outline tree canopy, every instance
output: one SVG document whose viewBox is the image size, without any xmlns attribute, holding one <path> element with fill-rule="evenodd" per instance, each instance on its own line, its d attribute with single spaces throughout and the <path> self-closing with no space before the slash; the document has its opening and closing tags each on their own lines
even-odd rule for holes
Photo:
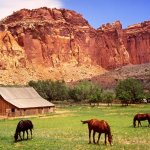
<svg viewBox="0 0 150 150">
<path fill-rule="evenodd" d="M 140 81 L 136 79 L 130 78 L 120 81 L 119 82 L 115 90 L 116 90 L 116 94 L 117 98 L 121 100 L 123 102 L 121 103 L 127 104 L 131 102 L 131 103 L 135 103 L 140 102 L 141 98 L 142 100 L 143 94 L 143 87 Z"/>
</svg>

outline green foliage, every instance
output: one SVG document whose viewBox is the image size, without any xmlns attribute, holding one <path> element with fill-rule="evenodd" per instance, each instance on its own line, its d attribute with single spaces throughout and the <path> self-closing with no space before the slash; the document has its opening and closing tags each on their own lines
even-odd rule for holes
<svg viewBox="0 0 150 150">
<path fill-rule="evenodd" d="M 146 100 L 149 104 L 150 100 L 150 92 L 144 92 L 144 98 L 142 99 L 146 99 Z"/>
<path fill-rule="evenodd" d="M 90 96 L 89 98 L 89 102 L 92 102 L 97 103 L 102 102 L 103 96 L 103 92 L 102 88 L 98 87 L 100 86 L 94 85 Z"/>
<path fill-rule="evenodd" d="M 68 87 L 64 81 L 54 81 L 56 82 L 52 81 L 51 82 L 52 87 L 51 85 L 52 89 L 51 87 L 51 94 L 50 92 L 49 97 L 53 100 L 65 100 L 69 98 L 68 91 L 69 91 Z"/>
<path fill-rule="evenodd" d="M 68 88 L 64 81 L 54 81 L 48 80 L 42 81 L 44 80 L 40 80 L 36 81 L 31 81 L 27 84 L 29 84 L 29 86 L 31 86 L 44 98 L 50 100 L 63 100 L 68 99 Z"/>
<path fill-rule="evenodd" d="M 91 89 L 92 85 L 88 82 L 84 81 L 82 82 L 81 82 L 76 85 L 71 89 L 70 88 L 70 93 L 69 94 L 72 100 L 73 99 L 75 101 L 79 101 L 83 100 L 88 99 L 90 94 Z"/>
<path fill-rule="evenodd" d="M 69 94 L 71 99 L 73 99 L 75 101 L 88 100 L 92 102 L 92 101 L 94 102 L 100 100 L 101 100 L 101 96 L 102 90 L 99 86 L 96 85 L 91 82 L 87 81 L 82 81 L 84 82 L 81 82 L 75 86 L 71 89 L 70 90 Z"/>
<path fill-rule="evenodd" d="M 43 81 L 45 80 L 40 80 L 36 81 L 29 81 L 28 85 L 34 88 L 43 98 L 48 99 L 49 99 L 49 96 L 48 96 L 50 89 L 50 81 L 49 80 Z"/>
<path fill-rule="evenodd" d="M 104 98 L 106 102 L 110 104 L 113 98 L 112 93 L 105 93 L 105 97 L 104 97 L 103 90 L 101 87 L 91 82 L 87 81 L 80 82 L 72 88 L 70 88 L 66 85 L 64 81 L 59 81 L 43 80 L 39 80 L 37 81 L 30 81 L 28 84 L 28 85 L 33 87 L 42 97 L 51 101 L 62 100 L 66 100 L 71 99 L 75 101 L 76 102 L 84 101 L 88 101 L 91 103 L 98 103 L 103 101 Z"/>
<path fill-rule="evenodd" d="M 104 92 L 103 97 L 103 102 L 108 103 L 108 105 L 112 103 L 113 99 L 115 99 L 115 96 L 113 92 Z"/>
<path fill-rule="evenodd" d="M 139 80 L 131 78 L 127 79 L 126 79 L 122 81 L 120 81 L 115 90 L 116 90 L 116 94 L 117 98 L 121 100 L 123 104 L 127 104 L 127 106 L 129 102 L 134 103 L 140 102 L 143 96 L 143 88 L 141 82 Z"/>
</svg>

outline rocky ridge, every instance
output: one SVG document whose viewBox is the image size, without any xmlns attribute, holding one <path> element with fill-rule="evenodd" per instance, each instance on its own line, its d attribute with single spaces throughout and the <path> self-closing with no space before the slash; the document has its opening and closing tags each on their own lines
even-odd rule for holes
<svg viewBox="0 0 150 150">
<path fill-rule="evenodd" d="M 115 68 L 130 64 L 138 64 L 150 62 L 150 21 L 131 26 L 123 30 L 120 21 L 116 21 L 115 23 L 103 25 L 97 29 L 92 28 L 86 20 L 79 14 L 74 11 L 63 9 L 50 9 L 45 7 L 43 8 L 35 9 L 31 10 L 25 9 L 16 12 L 0 21 L 0 54 L 2 59 L 0 61 L 0 72 L 2 72 L 0 78 L 0 83 L 11 83 L 18 84 L 21 79 L 22 85 L 32 79 L 36 80 L 39 79 L 63 79 L 68 82 L 91 77 L 104 73 L 106 70 Z M 17 76 L 20 76 L 19 80 L 12 78 Z M 21 69 L 23 70 L 21 75 L 19 75 Z M 10 71 L 11 79 L 8 75 Z"/>
</svg>

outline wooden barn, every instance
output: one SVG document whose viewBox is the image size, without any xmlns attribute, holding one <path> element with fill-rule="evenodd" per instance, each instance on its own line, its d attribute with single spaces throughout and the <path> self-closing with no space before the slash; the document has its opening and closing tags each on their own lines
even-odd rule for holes
<svg viewBox="0 0 150 150">
<path fill-rule="evenodd" d="M 0 115 L 5 116 L 11 117 L 22 116 L 31 115 L 44 114 L 49 113 L 54 111 L 55 105 L 50 102 L 44 99 L 31 87 L 17 87 L 19 88 L 11 87 L 0 87 Z"/>
</svg>

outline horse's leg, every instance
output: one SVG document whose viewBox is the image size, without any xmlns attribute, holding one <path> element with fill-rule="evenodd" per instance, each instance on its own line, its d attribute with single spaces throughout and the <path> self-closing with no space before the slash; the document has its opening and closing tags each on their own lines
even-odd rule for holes
<svg viewBox="0 0 150 150">
<path fill-rule="evenodd" d="M 142 127 L 141 121 L 139 121 L 140 126 Z"/>
<path fill-rule="evenodd" d="M 148 120 L 148 127 L 150 127 L 150 120 Z"/>
<path fill-rule="evenodd" d="M 96 133 L 93 129 L 93 142 L 95 145 L 95 133 Z"/>
<path fill-rule="evenodd" d="M 22 140 L 21 133 L 20 131 L 18 134 L 21 140 Z"/>
<path fill-rule="evenodd" d="M 31 137 L 32 139 L 32 129 L 30 129 Z"/>
<path fill-rule="evenodd" d="M 140 124 L 140 120 L 138 120 L 138 128 Z"/>
<path fill-rule="evenodd" d="M 107 139 L 107 134 L 105 132 L 105 145 L 107 144 L 106 137 Z"/>
<path fill-rule="evenodd" d="M 23 131 L 23 138 L 24 140 L 24 135 L 25 131 Z"/>
<path fill-rule="evenodd" d="M 91 129 L 89 129 L 89 145 L 91 142 Z"/>
<path fill-rule="evenodd" d="M 97 144 L 99 144 L 99 140 L 100 140 L 101 133 L 99 133 L 98 137 Z"/>
<path fill-rule="evenodd" d="M 28 130 L 26 130 L 27 136 L 27 140 L 28 138 Z"/>
</svg>

